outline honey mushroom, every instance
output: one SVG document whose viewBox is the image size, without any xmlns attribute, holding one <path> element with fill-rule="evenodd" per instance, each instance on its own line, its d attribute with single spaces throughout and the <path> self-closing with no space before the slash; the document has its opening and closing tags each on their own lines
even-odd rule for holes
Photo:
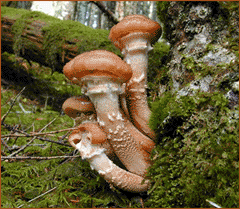
<svg viewBox="0 0 240 209">
<path fill-rule="evenodd" d="M 160 37 L 161 33 L 161 27 L 157 22 L 153 21 L 145 16 L 141 15 L 129 15 L 116 25 L 112 27 L 109 35 L 109 39 L 113 42 L 113 44 L 121 50 L 124 56 L 124 60 L 131 66 L 133 73 L 131 79 L 127 82 L 126 93 L 126 97 L 129 115 L 133 123 L 140 131 L 148 136 L 153 139 L 155 138 L 155 133 L 149 128 L 148 124 L 151 112 L 148 106 L 146 90 L 147 84 L 148 53 L 152 49 L 151 45 Z M 125 102 L 122 98 L 123 107 Z"/>
<path fill-rule="evenodd" d="M 150 182 L 148 181 L 143 182 L 144 178 L 135 174 L 129 172 L 123 169 L 116 165 L 109 159 L 105 153 L 105 149 L 100 146 L 101 143 L 105 142 L 107 137 L 105 133 L 94 124 L 86 122 L 78 127 L 78 130 L 73 131 L 73 133 L 68 137 L 74 147 L 79 150 L 82 159 L 86 159 L 90 164 L 91 168 L 97 171 L 106 181 L 112 185 L 116 186 L 121 189 L 131 192 L 143 192 L 148 190 L 150 186 Z"/>
<path fill-rule="evenodd" d="M 131 78 L 132 74 L 130 66 L 124 62 L 116 55 L 110 52 L 103 50 L 97 50 L 84 53 L 76 57 L 68 63 L 65 66 L 63 70 L 66 76 L 75 83 L 81 85 L 83 91 L 91 100 L 94 105 L 97 115 L 97 121 L 106 134 L 107 132 L 107 138 L 115 153 L 127 169 L 133 173 L 144 177 L 147 169 L 151 164 L 149 157 L 149 153 L 140 146 L 137 141 L 131 133 L 126 127 L 126 121 L 119 108 L 119 96 L 123 91 L 121 87 L 122 83 L 126 82 Z"/>
</svg>

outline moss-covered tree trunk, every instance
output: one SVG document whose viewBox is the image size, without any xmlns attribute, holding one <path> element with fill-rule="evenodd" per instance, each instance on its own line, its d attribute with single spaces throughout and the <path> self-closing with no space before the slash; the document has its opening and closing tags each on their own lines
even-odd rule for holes
<svg viewBox="0 0 240 209">
<path fill-rule="evenodd" d="M 152 112 L 150 124 L 157 134 L 156 147 L 153 152 L 153 165 L 149 171 L 149 175 L 154 185 L 149 191 L 150 197 L 145 205 L 146 207 L 177 208 L 198 208 L 213 207 L 212 202 L 224 208 L 239 208 L 239 108 L 238 104 L 239 96 L 239 2 L 216 2 L 170 1 L 168 2 L 157 2 L 158 12 L 158 17 L 162 21 L 164 34 L 161 38 L 170 44 L 170 51 L 163 67 L 159 68 L 156 78 L 153 82 L 158 88 L 158 97 L 152 105 Z"/>
<path fill-rule="evenodd" d="M 108 38 L 109 31 L 103 30 L 95 30 L 89 27 L 85 26 L 78 22 L 61 20 L 44 14 L 40 12 L 33 12 L 21 9 L 17 9 L 2 7 L 2 16 L 1 20 L 2 24 L 2 31 L 1 46 L 2 52 L 6 51 L 10 53 L 14 53 L 30 61 L 31 60 L 51 68 L 54 70 L 61 72 L 63 68 L 63 66 L 73 58 L 82 52 L 97 49 L 105 49 L 119 54 Z"/>
<path fill-rule="evenodd" d="M 66 44 L 62 44 L 62 53 L 60 54 L 56 51 L 55 55 L 55 59 L 57 59 L 53 62 L 58 64 L 54 66 L 49 63 L 45 55 L 44 44 L 44 33 L 42 28 L 48 24 L 43 21 L 36 20 L 31 22 L 30 20 L 28 24 L 27 23 L 18 38 L 22 40 L 18 44 L 18 46 L 14 46 L 14 44 L 17 40 L 16 39 L 16 33 L 12 29 L 14 24 L 16 23 L 17 19 L 13 19 L 6 16 L 2 18 L 2 43 L 1 41 L 2 47 L 2 52 L 6 51 L 10 53 L 14 53 L 28 60 L 31 60 L 52 68 L 54 67 L 56 71 L 61 71 L 64 65 L 68 62 L 74 57 L 77 56 L 76 40 L 70 41 Z"/>
</svg>

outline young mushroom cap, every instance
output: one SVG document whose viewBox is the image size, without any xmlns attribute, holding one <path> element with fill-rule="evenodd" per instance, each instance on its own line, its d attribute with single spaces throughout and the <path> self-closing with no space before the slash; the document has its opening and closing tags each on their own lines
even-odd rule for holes
<svg viewBox="0 0 240 209">
<path fill-rule="evenodd" d="M 65 114 L 72 118 L 76 118 L 80 113 L 93 112 L 95 111 L 94 106 L 91 101 L 87 96 L 82 95 L 82 96 L 77 97 L 73 97 L 69 98 L 63 103 L 62 108 Z"/>
<path fill-rule="evenodd" d="M 71 145 L 75 148 L 76 148 L 75 145 L 76 144 L 81 140 L 81 136 L 78 134 L 81 132 L 89 132 L 89 138 L 91 139 L 91 143 L 94 144 L 101 144 L 107 141 L 107 136 L 105 132 L 97 125 L 99 124 L 93 123 L 85 123 L 80 125 L 77 128 L 77 130 L 74 130 L 70 135 L 68 140 Z"/>
<path fill-rule="evenodd" d="M 148 33 L 151 44 L 153 44 L 160 37 L 161 33 L 161 28 L 159 24 L 155 21 L 154 21 L 143 15 L 131 15 L 124 17 L 121 22 L 120 22 L 116 25 L 112 27 L 109 36 L 109 38 L 116 46 L 117 47 L 121 49 L 123 48 L 122 44 L 120 43 L 120 39 L 125 36 L 130 35 L 128 34 L 139 32 L 144 33 Z"/>
<path fill-rule="evenodd" d="M 119 57 L 113 53 L 105 50 L 96 50 L 94 51 L 86 52 L 82 54 L 79 55 L 72 60 L 64 66 L 63 71 L 66 77 L 67 77 L 71 80 L 76 83 L 84 77 L 93 76 L 102 76 L 111 77 L 122 82 L 122 83 L 127 81 L 131 78 L 132 74 L 131 67 L 127 64 Z"/>
</svg>

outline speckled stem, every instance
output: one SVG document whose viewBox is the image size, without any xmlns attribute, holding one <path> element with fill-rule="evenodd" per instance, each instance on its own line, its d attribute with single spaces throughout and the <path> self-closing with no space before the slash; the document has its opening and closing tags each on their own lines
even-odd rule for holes
<svg viewBox="0 0 240 209">
<path fill-rule="evenodd" d="M 97 113 L 97 119 L 99 124 L 108 135 L 107 136 L 109 142 L 112 146 L 115 153 L 127 169 L 133 173 L 138 174 L 136 175 L 145 176 L 147 168 L 151 165 L 149 157 L 149 153 L 140 148 L 140 146 L 133 137 L 129 131 L 126 126 L 126 122 L 121 113 L 119 107 L 119 94 L 122 93 L 121 83 L 113 80 L 109 78 L 98 78 L 93 79 L 91 76 L 91 79 L 84 78 L 82 81 L 86 87 L 81 89 L 85 90 L 86 95 L 90 98 L 94 105 Z"/>
<path fill-rule="evenodd" d="M 124 170 L 116 165 L 108 158 L 104 152 L 104 149 L 98 144 L 92 144 L 89 135 L 89 133 L 85 132 L 81 132 L 76 136 L 72 135 L 72 141 L 76 141 L 73 137 L 81 138 L 81 142 L 74 145 L 80 152 L 82 159 L 86 159 L 90 164 L 91 168 L 95 170 L 107 181 L 117 187 L 124 190 L 131 192 L 143 192 L 148 190 L 150 185 L 149 181 L 142 182 L 144 181 L 143 177 L 137 175 Z"/>
<path fill-rule="evenodd" d="M 148 124 L 151 112 L 148 106 L 147 99 L 147 94 L 146 90 L 147 86 L 147 79 L 148 57 L 148 52 L 153 48 L 150 46 L 149 35 L 150 34 L 146 33 L 136 32 L 138 33 L 132 33 L 122 38 L 121 41 L 125 47 L 123 48 L 122 53 L 124 56 L 124 60 L 131 66 L 133 74 L 130 80 L 128 81 L 126 90 L 127 96 L 126 97 L 130 116 L 133 123 L 140 131 L 148 136 L 153 139 L 155 138 L 154 132 L 149 128 Z"/>
</svg>

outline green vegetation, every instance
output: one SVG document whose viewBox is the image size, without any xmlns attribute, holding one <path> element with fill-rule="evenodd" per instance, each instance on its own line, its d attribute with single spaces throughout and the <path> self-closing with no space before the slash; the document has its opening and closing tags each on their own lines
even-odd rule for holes
<svg viewBox="0 0 240 209">
<path fill-rule="evenodd" d="M 159 84 L 165 84 L 170 83 L 170 78 L 167 74 L 169 70 L 165 65 L 169 59 L 169 57 L 170 45 L 163 41 L 159 42 L 156 42 L 153 47 L 153 50 L 149 52 L 148 71 L 148 87 L 151 91 L 151 96 L 149 99 L 151 100 L 152 97 L 157 94 Z"/>
<path fill-rule="evenodd" d="M 135 207 L 141 207 L 140 203 L 136 201 L 134 195 L 121 192 L 116 189 L 113 192 L 106 181 L 96 172 L 91 169 L 88 162 L 82 161 L 79 156 L 78 158 L 62 159 L 63 158 L 44 160 L 38 159 L 26 160 L 20 160 L 10 159 L 2 161 L 1 166 L 1 207 L 6 208 L 15 208 L 22 205 L 25 208 L 54 208 L 58 207 L 73 208 L 109 207 L 115 205 L 128 208 L 130 204 Z M 48 132 L 70 128 L 73 126 L 73 120 L 67 116 L 55 111 L 49 106 L 39 106 L 35 108 L 32 101 L 22 96 L 20 97 L 5 120 L 4 123 L 16 128 L 16 125 L 22 125 L 16 129 L 29 133 L 32 132 L 37 132 L 45 126 L 55 118 L 57 119 L 42 132 Z M 72 147 L 35 139 L 31 144 L 16 156 L 42 157 L 67 156 L 72 156 L 74 150 Z M 22 146 L 27 144 L 33 137 L 10 137 L 7 142 L 8 147 L 1 145 L 2 156 L 7 156 L 19 149 Z M 2 116 L 7 112 L 16 95 L 13 91 L 1 88 L 1 104 Z M 63 138 L 67 131 L 62 132 L 40 137 L 63 143 L 68 144 L 67 140 Z M 4 136 L 12 133 L 6 127 L 2 125 L 1 135 L 4 140 L 8 139 Z M 29 114 L 24 114 L 18 104 L 19 101 L 27 111 L 34 111 Z M 28 201 L 52 189 L 52 191 L 29 203 Z"/>
<path fill-rule="evenodd" d="M 58 55 L 62 55 L 63 51 L 64 51 L 63 46 L 67 49 L 69 47 L 71 48 L 74 47 L 66 43 L 68 43 L 74 40 L 78 40 L 75 46 L 78 55 L 79 54 L 88 51 L 100 49 L 105 50 L 111 51 L 120 56 L 121 54 L 111 42 L 108 38 L 109 31 L 101 29 L 93 29 L 90 27 L 85 26 L 78 22 L 68 20 L 66 21 L 56 22 L 49 25 L 50 26 L 43 27 L 44 36 L 44 40 L 43 47 L 45 51 L 46 61 L 51 64 L 51 66 L 55 67 L 57 61 L 56 56 Z"/>
<path fill-rule="evenodd" d="M 239 134 L 239 108 L 237 107 L 233 110 L 228 109 L 228 101 L 220 92 L 210 93 L 202 93 L 198 92 L 194 97 L 185 96 L 179 97 L 167 93 L 157 101 L 153 103 L 152 113 L 150 125 L 158 135 L 158 140 L 157 145 L 152 154 L 153 164 L 148 173 L 149 178 L 153 181 L 153 186 L 149 191 L 150 197 L 145 205 L 147 207 L 185 207 L 194 208 L 211 207 L 206 201 L 207 199 L 220 205 L 226 208 L 239 207 L 239 163 L 239 140 L 238 142 Z"/>
<path fill-rule="evenodd" d="M 62 73 L 56 72 L 52 74 L 52 70 L 48 67 L 40 66 L 38 63 L 32 62 L 32 66 L 28 63 L 24 59 L 16 57 L 15 55 L 4 52 L 1 57 L 2 57 L 2 78 L 14 82 L 14 85 L 11 85 L 10 88 L 15 89 L 19 91 L 25 86 L 27 87 L 23 93 L 29 99 L 33 100 L 37 99 L 40 105 L 45 105 L 47 98 L 47 103 L 54 110 L 61 111 L 61 105 L 68 97 L 73 96 L 81 95 L 81 88 L 78 86 L 71 83 Z"/>
<path fill-rule="evenodd" d="M 182 63 L 186 66 L 186 74 L 182 77 L 184 86 L 195 79 L 210 75 L 214 78 L 211 84 L 215 87 L 214 92 L 203 93 L 195 92 L 194 96 L 179 96 L 168 91 L 172 85 L 169 69 L 166 65 L 169 59 L 170 46 L 163 42 L 157 42 L 149 55 L 149 86 L 152 92 L 149 100 L 153 101 L 153 95 L 159 94 L 159 84 L 166 85 L 166 92 L 155 100 L 152 104 L 152 113 L 149 126 L 157 133 L 156 146 L 151 155 L 153 164 L 148 171 L 147 178 L 152 182 L 152 186 L 144 200 L 144 206 L 153 208 L 178 207 L 204 207 L 208 208 L 213 207 L 205 200 L 209 200 L 223 207 L 239 207 L 239 110 L 237 106 L 230 109 L 228 102 L 224 95 L 231 87 L 232 83 L 238 80 L 238 62 L 210 67 L 189 57 L 183 55 Z M 9 159 L 1 162 L 1 204 L 2 208 L 19 207 L 49 208 L 120 207 L 142 207 L 138 194 L 132 194 L 115 189 L 112 190 L 106 181 L 90 168 L 89 163 L 78 158 L 70 158 L 22 160 Z M 32 67 L 24 60 L 4 51 L 2 55 L 2 72 L 8 72 L 8 76 L 16 82 L 7 89 L 1 88 L 1 108 L 2 116 L 8 111 L 17 93 L 26 85 L 26 88 L 3 123 L 28 133 L 37 132 L 56 117 L 54 122 L 48 126 L 44 132 L 49 132 L 73 127 L 73 120 L 67 116 L 60 114 L 63 101 L 72 95 L 81 95 L 81 90 L 78 86 L 70 84 L 63 74 L 57 72 L 51 73 L 52 69 L 31 62 Z M 96 49 L 106 49 L 120 56 L 120 51 L 116 49 L 107 38 L 109 31 L 95 30 L 73 21 L 62 21 L 39 12 L 30 12 L 25 10 L 2 7 L 1 15 L 19 18 L 13 27 L 15 34 L 15 51 L 17 55 L 23 46 L 28 43 L 24 42 L 21 37 L 22 30 L 32 21 L 41 19 L 48 24 L 43 28 L 44 36 L 44 49 L 49 63 L 54 69 L 56 54 L 60 55 L 64 52 L 62 45 L 66 49 L 71 46 L 71 41 L 78 40 L 76 51 L 80 53 Z M 73 153 L 73 148 L 69 146 L 65 137 L 67 131 L 40 137 L 63 143 L 62 145 L 37 138 L 16 156 L 45 157 L 80 155 Z M 4 137 L 13 132 L 2 125 L 1 133 L 8 146 L 1 145 L 2 156 L 8 156 L 30 141 L 32 137 Z M 166 12 L 170 2 L 157 2 L 159 17 L 163 24 L 166 20 Z M 232 38 L 233 29 L 230 25 L 231 32 L 227 38 L 229 50 L 238 54 L 238 38 Z M 236 4 L 219 2 L 222 7 L 236 10 Z M 33 112 L 25 115 L 19 106 L 19 101 L 26 110 Z M 210 43 L 207 47 L 207 52 L 215 49 L 214 43 Z M 48 191 L 50 192 L 31 202 L 36 197 Z M 167 31 L 163 26 L 164 34 Z M 25 78 L 28 82 L 24 83 Z"/>
<path fill-rule="evenodd" d="M 157 4 L 157 13 L 158 17 L 161 22 L 162 31 L 162 35 L 161 38 L 164 39 L 166 38 L 167 30 L 166 26 L 165 28 L 165 23 L 167 20 L 167 15 L 166 15 L 168 7 L 170 3 L 169 1 L 158 1 Z"/>
<path fill-rule="evenodd" d="M 54 70 L 57 61 L 57 57 L 62 57 L 64 50 L 74 47 L 70 43 L 75 40 L 79 40 L 75 46 L 77 54 L 80 54 L 84 52 L 99 49 L 103 49 L 111 51 L 120 56 L 121 56 L 120 50 L 115 47 L 108 38 L 109 32 L 108 30 L 98 29 L 94 29 L 90 27 L 84 25 L 78 22 L 67 20 L 65 21 L 45 14 L 41 12 L 24 10 L 7 7 L 2 7 L 2 17 L 7 16 L 11 18 L 16 18 L 16 21 L 12 27 L 12 30 L 14 34 L 14 43 L 13 48 L 16 55 L 20 55 L 20 50 L 25 47 L 31 43 L 25 40 L 21 35 L 24 29 L 30 29 L 30 23 L 34 21 L 40 21 L 46 25 L 41 29 L 44 35 L 43 44 L 44 53 L 46 57 L 46 60 L 50 67 Z"/>
</svg>

